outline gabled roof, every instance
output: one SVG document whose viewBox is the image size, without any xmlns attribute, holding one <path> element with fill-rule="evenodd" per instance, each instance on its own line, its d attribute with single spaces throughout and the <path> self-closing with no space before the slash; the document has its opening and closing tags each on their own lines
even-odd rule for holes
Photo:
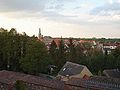
<svg viewBox="0 0 120 90">
<path fill-rule="evenodd" d="M 90 77 L 90 78 L 86 80 L 86 79 L 77 78 L 73 78 L 69 79 L 66 83 L 65 81 L 66 85 L 72 86 L 76 87 L 74 86 L 78 87 L 82 87 L 86 88 L 87 87 L 92 89 L 90 90 L 95 90 L 93 89 L 98 90 L 104 90 L 102 89 L 109 90 L 120 90 L 120 86 L 119 88 L 120 84 L 120 79 L 108 78 L 109 77 L 97 76 L 94 76 Z"/>
<path fill-rule="evenodd" d="M 57 46 L 58 47 L 59 47 L 61 39 L 53 39 L 55 42 Z"/>
<path fill-rule="evenodd" d="M 58 75 L 66 76 L 69 75 L 69 76 L 79 74 L 83 71 L 82 70 L 87 66 L 77 64 L 75 63 L 70 62 L 66 62 L 66 63 L 59 72 Z"/>
<path fill-rule="evenodd" d="M 120 86 L 120 79 L 113 78 L 102 76 L 91 76 L 89 80 L 96 82 L 106 83 L 111 84 L 119 84 Z"/>
<path fill-rule="evenodd" d="M 0 72 L 0 82 L 3 83 L 8 84 L 12 84 L 12 85 L 18 80 L 24 77 L 25 76 L 27 75 L 22 73 L 10 71 L 3 70 L 1 71 Z"/>
<path fill-rule="evenodd" d="M 107 77 L 116 78 L 120 78 L 120 73 L 119 69 L 112 69 L 108 70 L 104 70 L 103 72 Z"/>
<path fill-rule="evenodd" d="M 22 82 L 34 84 L 38 86 L 41 86 L 55 89 L 62 90 L 63 90 L 64 86 L 64 83 L 61 81 L 50 79 L 45 78 L 31 75 L 28 75 L 20 80 L 24 81 Z"/>
<path fill-rule="evenodd" d="M 47 87 L 52 89 L 63 90 L 64 88 L 64 83 L 61 81 L 50 79 L 43 77 L 42 77 L 31 75 L 26 74 L 17 72 L 2 70 L 4 71 L 0 71 L 0 83 L 9 84 L 7 85 L 11 84 L 9 85 L 14 85 L 18 79 L 19 80 L 20 80 L 24 82 L 30 84 L 28 83 L 33 84 L 39 86 Z"/>
</svg>

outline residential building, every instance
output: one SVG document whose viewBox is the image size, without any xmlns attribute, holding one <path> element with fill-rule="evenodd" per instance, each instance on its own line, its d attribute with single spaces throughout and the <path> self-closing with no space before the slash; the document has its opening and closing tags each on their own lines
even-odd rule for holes
<svg viewBox="0 0 120 90">
<path fill-rule="evenodd" d="M 45 45 L 50 45 L 53 40 L 53 38 L 49 36 L 44 36 L 43 39 L 43 43 L 44 41 Z"/>
<path fill-rule="evenodd" d="M 66 82 L 65 81 L 65 85 L 71 89 L 72 90 L 120 90 L 120 79 L 116 79 L 110 78 L 99 76 L 93 76 L 88 79 L 74 78 L 72 78 Z"/>
<path fill-rule="evenodd" d="M 16 90 L 15 87 L 15 85 L 17 81 L 21 81 L 26 88 L 28 90 L 120 90 L 120 79 L 104 77 L 102 76 L 92 76 L 88 78 L 81 78 L 73 77 L 69 79 L 70 80 L 64 82 L 57 80 L 44 77 L 35 76 L 22 73 L 10 71 L 2 70 L 4 71 L 0 71 L 0 90 Z"/>
<path fill-rule="evenodd" d="M 120 70 L 118 69 L 107 69 L 109 70 L 104 70 L 103 73 L 105 76 L 112 78 L 119 78 L 120 80 Z"/>
<path fill-rule="evenodd" d="M 83 78 L 92 76 L 92 74 L 86 66 L 77 64 L 75 63 L 70 62 L 66 62 L 66 63 L 59 72 L 57 76 L 57 77 L 63 81 L 65 81 L 69 80 L 69 79 L 74 77 L 79 78 Z"/>
<path fill-rule="evenodd" d="M 117 48 L 117 44 L 111 43 L 104 43 L 103 46 L 103 53 L 107 55 L 111 53 L 113 50 Z"/>
<path fill-rule="evenodd" d="M 18 82 L 18 80 L 23 82 L 27 89 L 28 90 L 64 90 L 64 83 L 61 81 L 56 80 L 43 77 L 35 76 L 21 73 L 17 72 L 2 70 L 4 71 L 0 71 L 0 90 L 15 90 L 15 84 L 17 80 Z"/>
</svg>

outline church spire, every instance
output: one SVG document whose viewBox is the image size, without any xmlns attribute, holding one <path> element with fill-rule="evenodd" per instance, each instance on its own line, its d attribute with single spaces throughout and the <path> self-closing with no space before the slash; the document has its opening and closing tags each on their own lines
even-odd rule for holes
<svg viewBox="0 0 120 90">
<path fill-rule="evenodd" d="M 39 35 L 41 35 L 41 29 L 39 27 Z"/>
<path fill-rule="evenodd" d="M 39 28 L 38 38 L 41 39 L 41 29 Z"/>
<path fill-rule="evenodd" d="M 39 27 L 39 32 L 38 36 L 39 40 L 41 40 L 42 42 L 43 37 L 41 33 L 41 29 Z"/>
</svg>

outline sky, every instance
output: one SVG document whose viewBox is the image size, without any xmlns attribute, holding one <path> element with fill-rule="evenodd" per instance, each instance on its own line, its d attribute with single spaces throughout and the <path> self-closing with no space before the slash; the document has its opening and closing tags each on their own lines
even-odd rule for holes
<svg viewBox="0 0 120 90">
<path fill-rule="evenodd" d="M 69 37 L 86 38 L 90 38 L 94 37 L 101 38 L 119 38 L 120 36 L 120 0 L 0 0 L 0 27 L 10 30 L 12 28 L 16 28 L 16 30 L 20 33 L 25 32 L 30 36 L 34 35 L 38 36 L 39 28 L 41 28 L 41 32 L 44 36 L 61 37 Z"/>
</svg>

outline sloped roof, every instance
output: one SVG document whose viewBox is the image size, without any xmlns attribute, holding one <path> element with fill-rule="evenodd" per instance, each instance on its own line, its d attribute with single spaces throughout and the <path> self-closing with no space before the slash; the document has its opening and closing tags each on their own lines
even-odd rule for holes
<svg viewBox="0 0 120 90">
<path fill-rule="evenodd" d="M 70 75 L 68 76 L 79 74 L 83 71 L 82 70 L 87 66 L 76 64 L 77 63 L 67 62 L 66 63 L 59 72 L 58 74 L 64 76 Z"/>
<path fill-rule="evenodd" d="M 102 76 L 92 76 L 88 79 L 78 78 L 72 78 L 70 79 L 66 82 L 64 83 L 71 85 L 79 86 L 84 85 L 86 85 L 87 82 L 88 85 L 92 83 L 93 84 L 97 84 L 95 85 L 99 84 L 103 84 L 101 83 L 106 84 L 116 84 L 120 85 L 120 79 L 110 78 Z"/>
<path fill-rule="evenodd" d="M 83 86 L 81 85 L 85 83 L 83 82 L 87 81 L 81 78 L 72 78 L 70 79 L 66 82 L 65 83 L 66 85 L 75 86 L 79 86 L 77 87 L 81 86 Z"/>
<path fill-rule="evenodd" d="M 61 39 L 53 39 L 55 42 L 57 46 L 58 47 L 59 47 Z"/>
<path fill-rule="evenodd" d="M 100 76 L 93 76 L 88 79 L 74 78 L 69 79 L 66 83 L 65 81 L 66 85 L 72 86 L 81 87 L 87 88 L 85 87 L 91 88 L 96 90 L 97 89 L 104 90 L 102 89 L 109 90 L 120 90 L 120 79 L 111 78 Z"/>
<path fill-rule="evenodd" d="M 50 79 L 40 77 L 31 75 L 27 75 L 27 76 L 21 79 L 23 81 L 27 83 L 36 84 L 34 85 L 42 86 L 50 88 L 58 89 L 59 90 L 63 90 L 64 86 L 64 83 L 61 81 Z"/>
<path fill-rule="evenodd" d="M 17 72 L 2 70 L 4 71 L 0 71 L 0 83 L 3 83 L 13 85 L 15 84 L 17 80 L 22 80 L 24 82 L 37 85 L 40 86 L 51 88 L 59 90 L 63 90 L 64 86 L 64 83 L 61 81 L 50 79 L 43 77 L 36 76 L 32 75 L 25 74 Z"/>
<path fill-rule="evenodd" d="M 108 77 L 116 78 L 120 78 L 120 71 L 117 69 L 111 69 L 107 70 L 104 70 L 103 73 Z"/>
<path fill-rule="evenodd" d="M 4 71 L 0 71 L 0 81 L 1 83 L 12 84 L 12 85 L 18 80 L 24 77 L 25 76 L 27 75 L 22 73 L 10 71 L 2 70 Z"/>
<path fill-rule="evenodd" d="M 90 80 L 103 83 L 114 84 L 119 84 L 120 86 L 120 79 L 113 78 L 102 76 L 92 76 L 91 75 Z"/>
</svg>

